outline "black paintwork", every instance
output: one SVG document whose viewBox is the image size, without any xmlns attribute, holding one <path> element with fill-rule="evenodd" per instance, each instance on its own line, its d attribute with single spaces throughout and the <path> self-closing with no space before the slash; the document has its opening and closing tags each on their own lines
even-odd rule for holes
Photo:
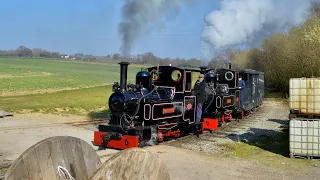
<svg viewBox="0 0 320 180">
<path fill-rule="evenodd" d="M 249 69 L 245 70 L 235 70 L 242 78 L 245 82 L 245 88 L 243 92 L 244 94 L 244 99 L 243 106 L 244 104 L 243 110 L 248 111 L 261 105 L 263 100 L 264 94 L 264 73 L 262 72 L 257 71 Z"/>
<path fill-rule="evenodd" d="M 119 63 L 120 65 L 120 87 L 121 91 L 125 91 L 126 90 L 127 82 L 127 68 L 129 64 L 128 62 L 123 62 Z"/>
<path fill-rule="evenodd" d="M 114 86 L 114 92 L 109 99 L 109 105 L 111 112 L 111 119 L 109 125 L 100 125 L 98 130 L 103 131 L 134 134 L 141 129 L 143 123 L 145 128 L 152 126 L 162 127 L 165 124 L 170 124 L 179 129 L 186 132 L 194 127 L 196 107 L 196 99 L 193 92 L 192 73 L 199 72 L 205 74 L 205 101 L 203 107 L 203 117 L 217 118 L 227 110 L 236 111 L 240 108 L 237 100 L 240 96 L 238 79 L 241 74 L 246 84 L 244 91 L 244 110 L 249 110 L 260 105 L 264 94 L 264 75 L 260 72 L 249 70 L 223 69 L 218 69 L 214 71 L 205 67 L 200 67 L 200 70 L 184 69 L 171 66 L 154 66 L 136 73 L 136 83 L 127 85 L 127 67 L 129 63 L 123 62 L 119 63 L 121 68 L 120 81 L 120 87 L 116 82 Z M 128 122 L 135 127 L 126 129 L 122 126 L 128 126 Z"/>
<path fill-rule="evenodd" d="M 217 80 L 216 74 L 215 73 L 210 71 L 211 72 L 206 73 L 205 77 L 204 78 L 205 82 L 208 83 L 212 83 L 216 84 Z"/>
<path fill-rule="evenodd" d="M 151 83 L 152 79 L 151 78 L 151 73 L 145 70 L 142 70 L 136 74 L 136 84 L 140 84 L 145 88 L 149 90 L 151 89 Z"/>
</svg>

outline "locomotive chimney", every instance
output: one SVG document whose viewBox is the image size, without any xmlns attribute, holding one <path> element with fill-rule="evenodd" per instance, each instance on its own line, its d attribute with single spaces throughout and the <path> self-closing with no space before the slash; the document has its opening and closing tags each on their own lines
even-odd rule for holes
<svg viewBox="0 0 320 180">
<path fill-rule="evenodd" d="M 127 82 L 127 68 L 129 64 L 128 62 L 121 62 L 119 63 L 120 65 L 120 88 L 122 92 L 126 90 Z"/>
<path fill-rule="evenodd" d="M 229 65 L 229 69 L 233 68 L 231 67 L 231 63 L 227 64 Z"/>
</svg>

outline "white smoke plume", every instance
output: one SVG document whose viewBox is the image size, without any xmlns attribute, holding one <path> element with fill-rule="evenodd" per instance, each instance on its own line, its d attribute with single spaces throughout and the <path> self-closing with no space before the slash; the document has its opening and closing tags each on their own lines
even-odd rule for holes
<svg viewBox="0 0 320 180">
<path fill-rule="evenodd" d="M 204 20 L 206 24 L 203 31 L 201 39 L 201 47 L 202 55 L 207 59 L 214 57 L 215 53 L 226 48 L 235 47 L 233 46 L 249 43 L 259 43 L 265 37 L 267 37 L 278 31 L 282 31 L 291 26 L 296 26 L 301 24 L 307 19 L 308 13 L 308 9 L 311 3 L 307 0 L 222 0 L 220 6 L 220 10 L 214 11 L 205 16 Z"/>
<path fill-rule="evenodd" d="M 119 29 L 118 30 L 121 35 L 122 40 L 122 44 L 120 50 L 123 56 L 129 56 L 133 45 L 138 38 L 143 35 L 146 34 L 150 27 L 148 26 L 153 25 L 158 30 L 164 27 L 164 20 L 172 20 L 178 14 L 180 9 L 183 5 L 191 3 L 192 0 L 127 0 L 122 8 L 122 20 L 119 25 Z"/>
</svg>

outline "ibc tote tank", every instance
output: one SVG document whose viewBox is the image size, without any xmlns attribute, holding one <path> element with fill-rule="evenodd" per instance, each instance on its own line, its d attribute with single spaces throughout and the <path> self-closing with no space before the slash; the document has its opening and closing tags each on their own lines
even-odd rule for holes
<svg viewBox="0 0 320 180">
<path fill-rule="evenodd" d="M 295 119 L 291 119 L 289 123 L 289 149 L 290 155 L 291 157 L 298 156 L 307 156 L 308 158 L 319 157 L 320 157 L 320 123 L 319 119 L 313 119 L 297 118 Z"/>
<path fill-rule="evenodd" d="M 289 84 L 289 94 L 290 94 L 289 98 L 289 102 L 290 110 L 294 112 L 294 114 L 298 113 L 299 114 L 315 114 L 319 115 L 320 113 L 320 78 L 291 78 Z"/>
</svg>

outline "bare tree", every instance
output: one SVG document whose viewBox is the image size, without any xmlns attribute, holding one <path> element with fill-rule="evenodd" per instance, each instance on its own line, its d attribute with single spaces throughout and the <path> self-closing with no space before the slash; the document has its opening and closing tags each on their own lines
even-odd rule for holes
<svg viewBox="0 0 320 180">
<path fill-rule="evenodd" d="M 311 3 L 311 11 L 313 16 L 316 16 L 320 18 L 320 0 L 312 0 Z"/>
<path fill-rule="evenodd" d="M 43 50 L 40 48 L 36 48 L 32 49 L 32 52 L 33 56 L 38 57 L 40 57 Z"/>
<path fill-rule="evenodd" d="M 31 50 L 28 48 L 24 46 L 20 46 L 17 48 L 18 56 L 32 56 L 33 55 Z"/>
</svg>

